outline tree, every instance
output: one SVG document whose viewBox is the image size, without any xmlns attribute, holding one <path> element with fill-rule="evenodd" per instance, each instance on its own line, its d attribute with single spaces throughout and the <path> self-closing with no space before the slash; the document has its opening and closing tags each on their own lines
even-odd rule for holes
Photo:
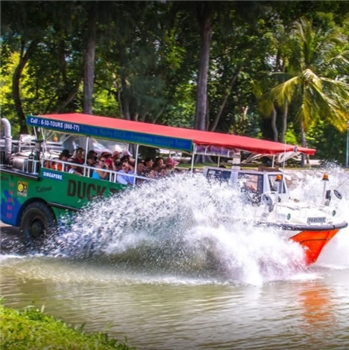
<svg viewBox="0 0 349 350">
<path fill-rule="evenodd" d="M 306 146 L 306 132 L 308 128 L 319 120 L 327 121 L 340 131 L 346 130 L 346 121 L 349 120 L 349 112 L 348 108 L 349 100 L 349 85 L 341 80 L 328 77 L 317 74 L 316 71 L 322 72 L 324 67 L 329 63 L 329 54 L 334 52 L 337 46 L 345 44 L 344 37 L 337 32 L 335 27 L 324 32 L 313 30 L 313 21 L 305 18 L 294 23 L 293 37 L 298 48 L 295 55 L 290 58 L 290 63 L 289 72 L 291 77 L 271 90 L 270 96 L 279 106 L 292 105 L 297 111 L 295 116 L 301 131 L 301 138 L 302 146 Z M 322 61 L 324 57 L 328 60 L 326 62 Z"/>
<path fill-rule="evenodd" d="M 207 84 L 209 64 L 210 46 L 212 31 L 211 18 L 213 11 L 212 3 L 208 2 L 199 2 L 197 6 L 197 18 L 199 26 L 200 40 L 200 49 L 199 60 L 198 79 L 197 90 L 196 107 L 196 111 L 194 125 L 194 129 L 205 130 L 206 128 L 207 98 Z"/>
<path fill-rule="evenodd" d="M 97 13 L 98 7 L 96 1 L 91 1 L 86 3 L 87 9 L 87 34 L 86 47 L 84 61 L 84 95 L 83 112 L 87 114 L 92 114 L 93 104 L 93 98 L 94 76 L 96 42 L 97 18 L 98 18 Z"/>
</svg>

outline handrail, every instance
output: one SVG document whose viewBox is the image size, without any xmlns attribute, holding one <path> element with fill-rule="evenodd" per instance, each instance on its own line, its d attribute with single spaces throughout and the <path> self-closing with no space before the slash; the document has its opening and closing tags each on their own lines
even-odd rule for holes
<svg viewBox="0 0 349 350">
<path fill-rule="evenodd" d="M 43 157 L 42 159 L 41 157 L 41 166 L 47 168 L 45 165 L 47 161 L 62 164 L 62 172 L 66 172 L 65 167 L 65 166 L 69 167 L 69 165 L 75 165 L 78 167 L 83 169 L 82 176 L 89 177 L 87 174 L 88 174 L 90 170 L 94 170 L 99 169 L 110 174 L 108 180 L 101 179 L 101 180 L 106 181 L 117 183 L 117 175 L 121 175 L 133 178 L 135 179 L 134 184 L 135 185 L 136 184 L 136 180 L 139 179 L 150 181 L 154 180 L 154 179 L 142 176 L 135 173 L 131 174 L 122 173 L 119 171 L 108 169 L 102 169 L 91 166 L 84 164 L 73 163 L 68 161 L 63 161 L 57 158 L 47 158 Z M 55 169 L 49 168 L 49 169 L 53 170 L 57 170 Z M 38 162 L 40 161 L 35 161 Z"/>
</svg>

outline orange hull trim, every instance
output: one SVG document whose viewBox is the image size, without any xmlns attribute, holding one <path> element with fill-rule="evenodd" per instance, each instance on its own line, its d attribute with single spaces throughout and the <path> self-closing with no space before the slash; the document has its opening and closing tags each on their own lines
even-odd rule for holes
<svg viewBox="0 0 349 350">
<path fill-rule="evenodd" d="M 316 262 L 323 249 L 332 238 L 337 234 L 340 229 L 332 229 L 334 230 L 308 231 L 303 231 L 292 237 L 290 239 L 300 244 L 303 248 L 305 253 L 306 262 L 307 266 Z"/>
</svg>

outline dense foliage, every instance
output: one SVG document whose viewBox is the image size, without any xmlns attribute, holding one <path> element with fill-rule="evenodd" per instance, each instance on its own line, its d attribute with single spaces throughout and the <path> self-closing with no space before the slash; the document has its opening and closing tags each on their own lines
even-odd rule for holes
<svg viewBox="0 0 349 350">
<path fill-rule="evenodd" d="M 75 349 L 84 350 L 82 349 L 90 350 L 94 349 L 103 350 L 110 350 L 112 349 L 123 350 L 136 349 L 130 347 L 124 342 L 109 338 L 106 333 L 98 333 L 88 334 L 80 330 L 72 328 L 61 320 L 56 320 L 52 317 L 45 314 L 39 310 L 33 307 L 28 307 L 22 311 L 18 311 L 0 304 L 0 348 L 4 350 L 11 349 L 22 350 L 36 350 L 41 349 L 64 350 Z"/>
<path fill-rule="evenodd" d="M 220 1 L 189 2 L 173 1 L 29 1 L 7 1 L 1 3 L 1 115 L 12 121 L 14 134 L 26 132 L 25 115 L 30 114 L 79 111 L 140 121 L 238 134 L 306 145 L 316 147 L 320 156 L 344 164 L 347 123 L 349 119 L 349 3 L 340 1 Z"/>
</svg>

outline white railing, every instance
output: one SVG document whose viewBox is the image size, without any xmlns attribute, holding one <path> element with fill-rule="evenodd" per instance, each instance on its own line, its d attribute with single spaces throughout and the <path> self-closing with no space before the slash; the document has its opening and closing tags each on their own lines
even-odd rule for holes
<svg viewBox="0 0 349 350">
<path fill-rule="evenodd" d="M 59 159 L 46 158 L 42 158 L 41 161 L 34 161 L 40 163 L 42 167 L 57 171 L 68 172 L 71 165 L 74 165 L 81 169 L 82 169 L 82 176 L 93 178 L 87 174 L 91 173 L 97 170 L 109 173 L 108 179 L 101 179 L 101 180 L 110 182 L 117 183 L 117 176 L 120 175 L 126 176 L 134 179 L 134 185 L 138 184 L 137 183 L 137 179 L 149 181 L 154 181 L 155 179 L 139 175 L 135 173 L 131 174 L 127 174 L 119 171 L 114 170 L 98 168 L 84 164 L 73 163 L 67 161 L 63 161 Z M 55 169 L 51 167 L 47 167 L 48 163 L 53 163 L 62 164 L 62 170 Z"/>
<path fill-rule="evenodd" d="M 31 174 L 38 174 L 39 172 L 40 166 L 40 162 L 39 160 L 29 159 L 25 159 L 22 166 L 22 171 Z"/>
</svg>

